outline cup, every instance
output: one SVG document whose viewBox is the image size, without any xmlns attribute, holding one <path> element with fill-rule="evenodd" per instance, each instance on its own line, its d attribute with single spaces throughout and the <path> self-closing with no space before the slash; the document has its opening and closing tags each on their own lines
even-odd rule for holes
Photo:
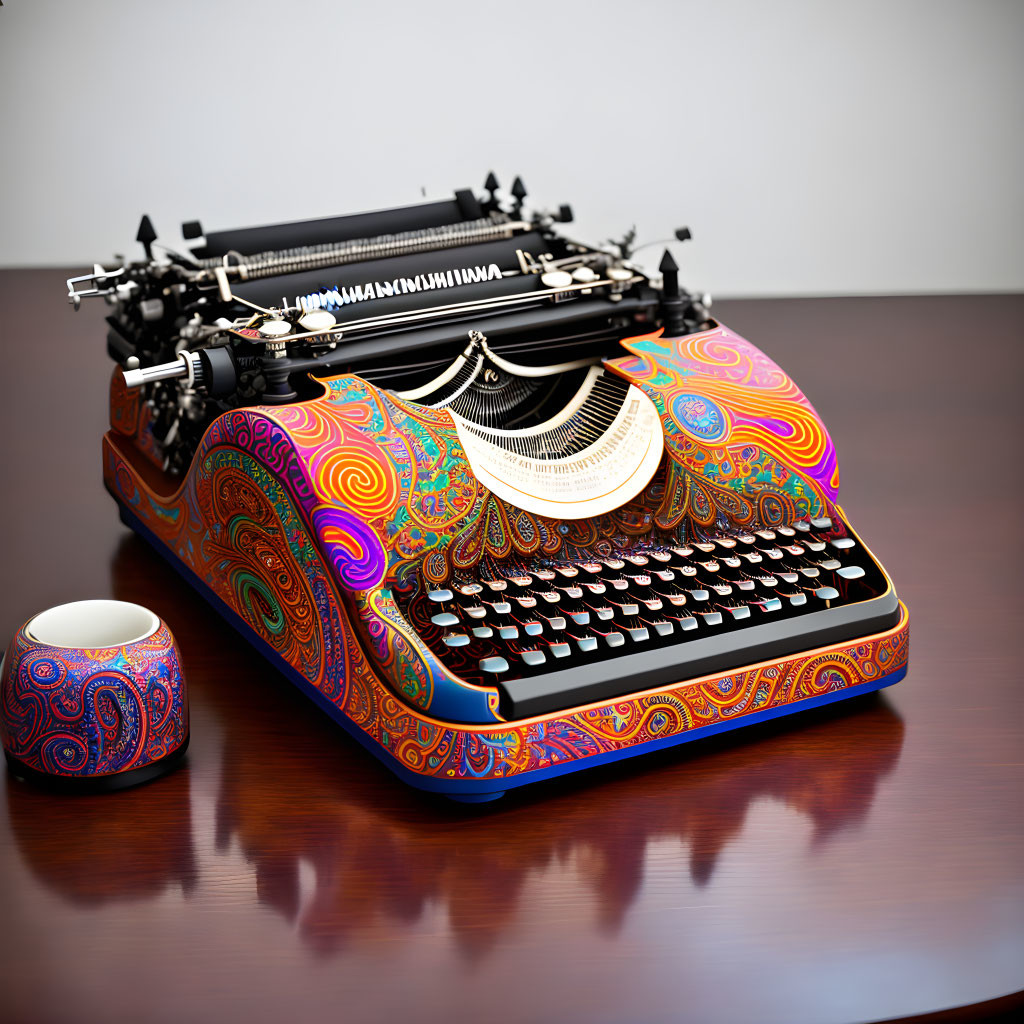
<svg viewBox="0 0 1024 1024">
<path fill-rule="evenodd" d="M 34 616 L 16 633 L 0 664 L 0 733 L 10 772 L 27 780 L 67 790 L 117 789 L 144 782 L 174 768 L 182 759 L 189 741 L 188 698 L 177 647 L 169 628 L 156 614 L 141 605 L 113 600 L 87 600 L 56 606 Z"/>
</svg>

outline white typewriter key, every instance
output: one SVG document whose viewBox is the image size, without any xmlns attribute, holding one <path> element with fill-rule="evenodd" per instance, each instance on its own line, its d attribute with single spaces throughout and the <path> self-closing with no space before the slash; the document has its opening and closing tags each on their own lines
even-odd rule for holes
<svg viewBox="0 0 1024 1024">
<path fill-rule="evenodd" d="M 715 549 L 715 545 L 712 543 L 706 543 L 694 542 L 693 547 L 704 553 L 712 553 Z"/>
<path fill-rule="evenodd" d="M 588 635 L 584 637 L 574 638 L 578 648 L 582 652 L 586 653 L 595 650 L 598 642 L 597 637 Z"/>
<path fill-rule="evenodd" d="M 655 570 L 653 575 L 663 582 L 672 582 L 675 578 L 675 573 L 671 570 Z M 737 560 L 737 565 L 739 564 Z"/>
<path fill-rule="evenodd" d="M 824 601 L 831 601 L 839 598 L 839 592 L 835 588 L 828 586 L 819 587 L 815 592 L 815 596 Z"/>
<path fill-rule="evenodd" d="M 527 576 L 520 576 L 516 575 L 507 577 L 507 580 L 517 586 L 523 588 L 530 586 L 533 582 L 531 578 Z"/>
<path fill-rule="evenodd" d="M 607 606 L 604 606 L 593 609 L 599 621 L 607 621 L 612 619 L 614 614 L 613 609 Z"/>
<path fill-rule="evenodd" d="M 791 537 L 795 536 L 795 530 L 788 526 L 780 526 L 775 528 L 775 532 L 786 537 Z"/>
<path fill-rule="evenodd" d="M 732 593 L 732 589 L 731 585 L 723 583 L 714 583 L 709 586 L 720 596 L 727 596 Z"/>
<path fill-rule="evenodd" d="M 537 603 L 536 597 L 531 595 L 532 596 L 517 596 L 513 598 L 519 605 L 522 609 L 528 609 L 536 607 Z"/>
<path fill-rule="evenodd" d="M 627 616 L 636 616 L 639 612 L 639 605 L 636 603 L 629 602 L 631 603 L 619 604 L 618 606 L 620 610 L 620 614 Z"/>
<path fill-rule="evenodd" d="M 802 593 L 784 594 L 790 602 L 791 606 L 802 606 L 806 604 L 806 594 Z"/>
<path fill-rule="evenodd" d="M 544 653 L 538 650 L 525 650 L 519 653 L 523 661 L 530 666 L 536 666 L 544 663 L 546 660 Z"/>
<path fill-rule="evenodd" d="M 588 583 L 583 584 L 592 595 L 601 595 L 606 593 L 607 587 L 602 583 Z"/>
<path fill-rule="evenodd" d="M 635 586 L 643 587 L 647 587 L 651 585 L 651 576 L 644 574 L 629 577 Z"/>
<path fill-rule="evenodd" d="M 706 571 L 714 573 L 720 571 L 720 563 L 715 560 L 708 560 L 700 563 Z"/>
<path fill-rule="evenodd" d="M 483 639 L 487 639 L 493 637 L 493 630 L 487 626 L 483 626 L 481 627 L 473 627 L 471 631 L 476 638 Z"/>
<path fill-rule="evenodd" d="M 720 559 L 723 564 L 730 568 L 738 568 L 742 563 L 739 557 L 735 556 L 727 556 Z"/>
<path fill-rule="evenodd" d="M 573 586 L 569 587 L 565 587 L 561 588 L 567 597 L 574 600 L 582 598 L 583 592 L 581 587 Z"/>
<path fill-rule="evenodd" d="M 684 606 L 686 602 L 686 595 L 680 592 L 674 592 L 663 596 L 667 598 L 672 605 L 678 607 Z"/>
<path fill-rule="evenodd" d="M 722 616 L 720 612 L 714 611 L 710 611 L 708 612 L 700 612 L 704 620 L 707 625 L 718 625 L 722 623 Z"/>
<path fill-rule="evenodd" d="M 710 596 L 708 590 L 704 589 L 696 589 L 688 591 L 693 600 L 700 602 L 708 601 Z"/>
<path fill-rule="evenodd" d="M 503 602 L 490 602 L 495 613 L 499 615 L 506 615 L 511 613 L 511 604 L 508 602 L 501 601 Z"/>
<path fill-rule="evenodd" d="M 665 563 L 670 562 L 671 556 L 667 551 L 659 550 L 649 552 L 650 556 L 660 562 Z"/>
<path fill-rule="evenodd" d="M 755 535 L 766 541 L 772 541 L 776 539 L 776 535 L 774 531 L 766 529 L 764 530 L 755 531 Z"/>
<path fill-rule="evenodd" d="M 749 546 L 756 543 L 756 538 L 753 534 L 747 533 L 741 533 L 736 537 L 739 542 Z"/>
<path fill-rule="evenodd" d="M 781 609 L 782 603 L 780 599 L 776 597 L 768 598 L 759 603 L 760 605 L 765 612 L 777 611 Z"/>
<path fill-rule="evenodd" d="M 674 547 L 670 549 L 674 554 L 681 558 L 688 558 L 693 555 L 694 552 L 692 548 L 687 546 L 688 547 Z"/>
<path fill-rule="evenodd" d="M 459 592 L 466 596 L 472 596 L 481 592 L 483 588 L 479 583 L 470 583 L 468 584 L 464 584 L 458 587 Z"/>
<path fill-rule="evenodd" d="M 841 564 L 837 559 L 827 559 L 818 563 L 818 564 L 821 569 L 832 571 L 840 568 Z"/>
<path fill-rule="evenodd" d="M 649 639 L 649 632 L 647 628 L 643 627 L 630 627 L 626 630 L 633 642 L 641 642 Z"/>
<path fill-rule="evenodd" d="M 736 547 L 737 541 L 731 537 L 724 537 L 720 538 L 716 538 L 715 543 L 720 547 L 728 550 Z"/>
<path fill-rule="evenodd" d="M 565 629 L 567 625 L 566 620 L 563 616 L 553 616 L 551 617 L 546 617 L 550 629 L 554 631 L 560 631 Z"/>
<path fill-rule="evenodd" d="M 754 580 L 746 579 L 737 581 L 735 584 L 738 589 L 742 591 L 749 591 L 754 589 L 756 585 Z"/>
<path fill-rule="evenodd" d="M 790 572 L 777 572 L 775 576 L 787 583 L 792 584 L 797 582 L 799 578 L 798 574 L 794 572 Z"/>
<path fill-rule="evenodd" d="M 443 589 L 438 589 L 440 590 L 429 591 L 427 596 L 432 600 L 438 602 L 447 602 L 453 600 L 454 595 L 451 590 Z"/>
<path fill-rule="evenodd" d="M 780 560 L 783 556 L 783 552 L 778 547 L 774 547 L 765 551 L 765 555 L 772 560 Z"/>
<path fill-rule="evenodd" d="M 538 598 L 539 597 L 547 603 L 552 604 L 560 602 L 561 595 L 556 591 L 545 591 L 537 593 Z"/>
<path fill-rule="evenodd" d="M 590 622 L 590 613 L 585 611 L 583 612 L 569 612 L 570 617 L 576 625 L 588 625 Z"/>
<path fill-rule="evenodd" d="M 497 674 L 508 671 L 509 666 L 506 660 L 501 657 L 496 656 L 484 658 L 479 661 L 479 668 L 483 671 Z"/>
<path fill-rule="evenodd" d="M 571 653 L 571 649 L 568 643 L 564 642 L 557 642 L 549 645 L 549 649 L 554 658 L 561 658 L 569 656 Z"/>
<path fill-rule="evenodd" d="M 541 634 L 543 630 L 542 624 L 538 621 L 532 620 L 523 624 L 523 629 L 526 634 L 530 636 L 535 636 Z"/>
<path fill-rule="evenodd" d="M 575 578 L 578 574 L 578 570 L 575 566 L 565 565 L 555 567 L 556 572 L 566 578 Z"/>
<path fill-rule="evenodd" d="M 671 634 L 674 628 L 672 623 L 669 621 L 659 621 L 652 624 L 656 632 L 660 636 L 666 636 Z"/>
<path fill-rule="evenodd" d="M 679 571 L 683 576 L 690 577 L 697 575 L 697 569 L 695 566 L 687 565 L 679 568 Z"/>
<path fill-rule="evenodd" d="M 679 625 L 680 630 L 684 632 L 691 631 L 698 628 L 698 623 L 695 617 L 690 615 L 680 616 L 670 615 L 669 617 Z"/>
<path fill-rule="evenodd" d="M 777 586 L 778 582 L 778 578 L 773 575 L 757 576 L 757 581 L 761 583 L 762 586 L 769 588 Z"/>
<path fill-rule="evenodd" d="M 825 542 L 819 541 L 806 540 L 804 543 L 804 547 L 808 550 L 814 553 L 819 553 L 825 550 L 826 545 Z"/>
<path fill-rule="evenodd" d="M 664 603 L 658 598 L 651 598 L 647 599 L 641 599 L 641 603 L 650 611 L 658 611 L 662 609 Z"/>
<path fill-rule="evenodd" d="M 450 634 L 444 637 L 444 643 L 450 647 L 458 647 L 468 645 L 470 642 L 470 637 L 465 634 Z"/>
<path fill-rule="evenodd" d="M 817 578 L 820 574 L 820 570 L 815 566 L 810 567 L 804 567 L 799 570 L 799 572 L 808 578 Z"/>
<path fill-rule="evenodd" d="M 649 560 L 646 556 L 638 554 L 626 555 L 626 560 L 635 566 L 641 567 L 647 565 Z"/>
<path fill-rule="evenodd" d="M 477 619 L 481 619 L 485 617 L 487 613 L 487 609 L 482 606 L 472 606 L 464 609 L 465 613 L 472 618 Z"/>
<path fill-rule="evenodd" d="M 758 552 L 752 550 L 751 552 L 743 553 L 742 557 L 746 559 L 751 564 L 757 564 L 763 561 L 762 555 Z"/>
<path fill-rule="evenodd" d="M 783 550 L 796 557 L 798 557 L 804 554 L 806 549 L 798 544 L 794 544 L 790 545 L 784 545 Z"/>
<path fill-rule="evenodd" d="M 582 266 L 575 268 L 572 272 L 572 279 L 578 283 L 589 283 L 598 279 L 599 275 L 589 266 Z"/>
<path fill-rule="evenodd" d="M 545 287 L 554 289 L 570 287 L 574 282 L 572 274 L 566 271 L 556 270 L 548 271 L 541 275 L 541 280 Z"/>
<path fill-rule="evenodd" d="M 812 519 L 810 521 L 811 526 L 819 530 L 823 530 L 830 529 L 833 524 L 831 518 L 826 516 Z"/>
<path fill-rule="evenodd" d="M 325 331 L 334 327 L 337 322 L 336 318 L 329 310 L 320 309 L 307 312 L 299 319 L 299 325 L 307 331 L 314 332 Z"/>
<path fill-rule="evenodd" d="M 845 566 L 838 569 L 838 575 L 846 579 L 857 579 L 863 577 L 865 574 L 865 570 L 859 566 Z"/>
<path fill-rule="evenodd" d="M 549 569 L 537 569 L 534 573 L 538 580 L 549 582 L 555 578 L 555 573 Z"/>
<path fill-rule="evenodd" d="M 265 321 L 257 330 L 260 336 L 266 339 L 278 339 L 290 333 L 292 329 L 291 324 L 284 320 L 272 320 Z"/>
<path fill-rule="evenodd" d="M 855 546 L 855 542 L 853 538 L 849 537 L 839 537 L 830 542 L 832 546 L 840 550 L 849 549 Z"/>
<path fill-rule="evenodd" d="M 616 591 L 620 591 L 628 589 L 629 584 L 629 580 L 623 577 L 608 581 L 609 585 Z"/>
<path fill-rule="evenodd" d="M 577 562 L 578 567 L 596 576 L 602 572 L 602 568 L 601 563 L 589 561 L 587 562 Z"/>
<path fill-rule="evenodd" d="M 507 589 L 507 580 L 484 580 L 484 582 L 491 591 L 501 592 Z"/>
<path fill-rule="evenodd" d="M 625 645 L 625 635 L 622 633 L 617 631 L 613 631 L 603 635 L 606 643 L 610 647 L 617 647 Z"/>
<path fill-rule="evenodd" d="M 806 533 L 810 531 L 810 525 L 806 521 L 802 520 L 794 523 L 793 525 L 796 530 L 801 532 Z"/>
<path fill-rule="evenodd" d="M 625 562 L 619 559 L 613 558 L 606 558 L 602 560 L 607 567 L 613 570 L 618 571 L 624 568 Z"/>
<path fill-rule="evenodd" d="M 738 606 L 725 606 L 735 620 L 745 619 L 750 617 L 750 608 L 746 605 L 742 605 Z"/>
<path fill-rule="evenodd" d="M 507 625 L 498 627 L 499 638 L 506 640 L 517 639 L 519 636 L 519 631 L 518 626 L 512 625 Z"/>
<path fill-rule="evenodd" d="M 460 620 L 453 613 L 440 613 L 431 617 L 431 622 L 436 625 L 442 627 L 446 627 L 458 625 Z"/>
</svg>

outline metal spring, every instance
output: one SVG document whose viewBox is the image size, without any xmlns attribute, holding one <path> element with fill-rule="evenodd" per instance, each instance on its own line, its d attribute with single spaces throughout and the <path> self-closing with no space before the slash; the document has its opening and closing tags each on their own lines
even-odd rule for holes
<svg viewBox="0 0 1024 1024">
<path fill-rule="evenodd" d="M 198 261 L 205 270 L 225 265 L 245 281 L 270 276 L 439 249 L 452 248 L 467 244 L 512 237 L 516 230 L 523 230 L 531 226 L 523 222 L 484 218 L 455 224 L 353 240 L 341 244 L 327 243 L 257 254 L 253 257 L 239 257 L 239 263 L 227 264 L 227 257 L 208 258 Z"/>
</svg>

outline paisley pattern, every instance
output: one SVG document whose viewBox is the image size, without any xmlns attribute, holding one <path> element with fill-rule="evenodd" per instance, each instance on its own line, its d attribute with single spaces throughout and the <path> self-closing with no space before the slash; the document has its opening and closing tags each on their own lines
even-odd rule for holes
<svg viewBox="0 0 1024 1024">
<path fill-rule="evenodd" d="M 162 622 L 153 636 L 126 646 L 87 651 L 43 645 L 28 636 L 25 626 L 18 632 L 6 654 L 0 689 L 3 711 L 0 732 L 6 752 L 33 770 L 60 777 L 110 775 L 143 767 L 179 749 L 188 734 L 188 706 L 177 653 L 171 633 Z"/>
<path fill-rule="evenodd" d="M 648 391 L 664 421 L 667 455 L 645 492 L 612 514 L 579 521 L 557 521 L 524 512 L 494 496 L 473 477 L 449 414 L 402 401 L 353 375 L 322 381 L 323 395 L 291 406 L 242 408 L 222 415 L 208 430 L 184 484 L 174 496 L 155 494 L 136 467 L 136 448 L 122 429 L 111 430 L 104 442 L 104 474 L 112 494 L 304 682 L 387 755 L 418 775 L 439 779 L 495 780 L 613 752 L 879 678 L 906 665 L 906 622 L 883 636 L 727 676 L 687 683 L 568 713 L 512 724 L 502 721 L 494 688 L 470 685 L 443 665 L 422 642 L 417 624 L 406 622 L 394 598 L 441 584 L 484 560 L 524 557 L 575 558 L 609 555 L 647 538 L 663 543 L 724 525 L 772 525 L 829 510 L 839 484 L 834 449 L 815 412 L 790 379 L 762 353 L 723 327 L 687 338 L 669 340 L 656 333 L 622 342 L 629 353 L 606 364 Z"/>
</svg>

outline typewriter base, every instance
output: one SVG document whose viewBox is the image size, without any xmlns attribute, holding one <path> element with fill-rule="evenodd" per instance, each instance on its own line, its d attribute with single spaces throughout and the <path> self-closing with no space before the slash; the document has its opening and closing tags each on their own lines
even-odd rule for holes
<svg viewBox="0 0 1024 1024">
<path fill-rule="evenodd" d="M 339 709 L 279 655 L 251 627 L 164 544 L 133 512 L 118 501 L 121 520 L 154 548 L 231 625 L 272 664 L 404 782 L 420 790 L 438 793 L 458 802 L 481 803 L 500 799 L 509 789 L 697 740 L 705 737 L 866 694 L 897 683 L 906 675 L 906 645 L 891 671 L 851 685 L 738 716 L 610 750 L 599 751 L 585 757 L 566 760 L 501 778 L 447 778 L 414 772 Z M 883 633 L 784 658 L 769 667 L 863 644 L 869 641 L 904 640 L 908 629 L 908 612 L 901 602 L 899 624 Z M 481 737 L 495 734 L 494 726 L 451 725 L 461 733 Z M 726 680 L 753 667 L 749 666 L 693 681 L 693 685 Z M 571 709 L 556 715 L 542 716 L 553 723 L 581 709 Z M 509 726 L 523 726 L 520 721 Z"/>
</svg>

